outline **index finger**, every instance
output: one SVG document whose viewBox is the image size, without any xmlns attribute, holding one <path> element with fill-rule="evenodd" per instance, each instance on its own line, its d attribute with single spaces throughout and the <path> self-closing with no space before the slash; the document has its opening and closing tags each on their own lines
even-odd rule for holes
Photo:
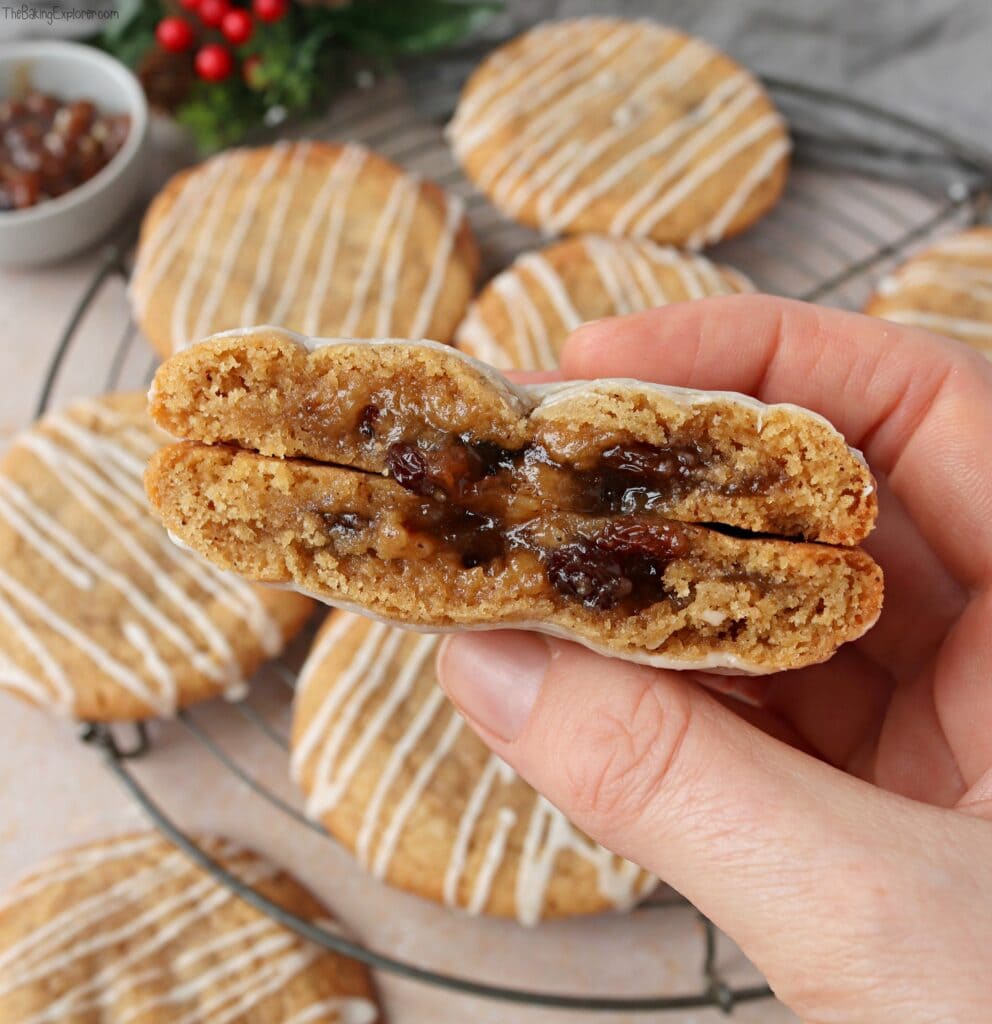
<svg viewBox="0 0 992 1024">
<path fill-rule="evenodd" d="M 967 347 L 922 331 L 859 315 L 768 296 L 745 295 L 706 299 L 585 325 L 573 334 L 562 353 L 561 367 L 568 377 L 626 376 L 680 386 L 745 392 L 767 402 L 791 402 L 819 412 L 833 422 L 852 445 L 863 449 L 875 472 L 886 475 L 925 536 L 956 576 L 969 584 L 992 578 L 992 389 L 992 367 Z"/>
</svg>

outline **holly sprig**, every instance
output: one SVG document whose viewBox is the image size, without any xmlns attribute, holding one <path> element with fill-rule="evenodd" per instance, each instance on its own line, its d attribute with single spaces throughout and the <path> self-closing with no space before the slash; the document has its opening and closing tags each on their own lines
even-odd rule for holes
<svg viewBox="0 0 992 1024">
<path fill-rule="evenodd" d="M 203 154 L 237 143 L 261 127 L 312 111 L 364 69 L 386 70 L 400 57 L 428 53 L 454 44 L 502 7 L 496 0 L 292 0 L 155 0 L 132 5 L 132 13 L 99 38 L 97 43 L 136 70 L 153 105 L 168 112 L 189 128 Z"/>
</svg>

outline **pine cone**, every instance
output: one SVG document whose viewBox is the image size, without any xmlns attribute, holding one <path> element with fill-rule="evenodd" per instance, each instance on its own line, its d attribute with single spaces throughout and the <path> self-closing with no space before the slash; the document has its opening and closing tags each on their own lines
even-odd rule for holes
<svg viewBox="0 0 992 1024">
<path fill-rule="evenodd" d="M 188 53 L 171 53 L 153 45 L 141 59 L 137 69 L 137 75 L 147 96 L 149 104 L 155 109 L 171 114 L 187 99 L 195 78 L 192 59 Z"/>
</svg>

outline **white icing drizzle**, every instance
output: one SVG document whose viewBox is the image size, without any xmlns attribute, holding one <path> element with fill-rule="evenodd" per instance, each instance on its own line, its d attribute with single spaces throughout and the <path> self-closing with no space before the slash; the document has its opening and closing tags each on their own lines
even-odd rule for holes
<svg viewBox="0 0 992 1024">
<path fill-rule="evenodd" d="M 146 311 L 149 298 L 153 294 L 180 247 L 193 231 L 217 181 L 226 169 L 229 156 L 225 155 L 212 160 L 202 177 L 196 174 L 190 174 L 172 207 L 150 235 L 140 246 L 130 285 L 131 296 L 139 312 Z"/>
<path fill-rule="evenodd" d="M 334 279 L 334 268 L 343 232 L 348 201 L 352 187 L 368 155 L 366 150 L 357 146 L 348 146 L 340 161 L 342 166 L 342 187 L 335 197 L 330 216 L 329 227 L 325 235 L 318 263 L 307 302 L 304 318 L 305 331 L 317 331 L 320 320 L 320 313 Z"/>
<path fill-rule="evenodd" d="M 530 272 L 538 282 L 553 305 L 565 328 L 569 332 L 575 329 L 583 322 L 583 318 L 576 308 L 565 284 L 558 273 L 540 252 L 524 254 L 517 262 L 517 266 Z"/>
<path fill-rule="evenodd" d="M 588 45 L 595 27 L 592 23 L 581 27 L 590 31 L 570 32 L 551 53 L 544 49 L 537 71 L 521 75 L 501 95 L 497 94 L 490 103 L 474 111 L 471 119 L 456 116 L 451 125 L 450 136 L 455 152 L 464 156 L 485 142 L 496 131 L 508 123 L 524 109 L 532 111 L 542 103 L 554 98 L 574 83 L 580 86 L 588 80 L 597 67 L 597 58 L 604 55 L 608 57 L 619 48 L 633 41 L 641 23 L 615 22 L 601 38 Z"/>
<path fill-rule="evenodd" d="M 346 337 L 354 335 L 367 302 L 370 288 L 376 271 L 381 271 L 387 241 L 401 207 L 408 194 L 420 187 L 417 179 L 404 176 L 394 182 L 378 219 L 353 291 L 352 300 L 341 326 L 341 334 Z"/>
<path fill-rule="evenodd" d="M 0 687 L 20 693 L 29 700 L 39 704 L 50 703 L 50 697 L 46 690 L 41 686 L 25 671 L 8 659 L 6 655 L 0 652 Z"/>
<path fill-rule="evenodd" d="M 992 321 L 982 321 L 922 311 L 910 308 L 898 308 L 884 312 L 885 319 L 910 325 L 923 327 L 934 331 L 961 334 L 977 341 L 987 340 L 992 341 Z"/>
<path fill-rule="evenodd" d="M 548 327 L 519 276 L 513 272 L 496 277 L 492 286 L 502 299 L 513 328 L 514 336 L 518 342 L 518 350 L 523 353 L 524 365 L 547 369 L 557 366 L 557 354 L 551 345 Z"/>
<path fill-rule="evenodd" d="M 282 322 L 287 315 L 303 279 L 306 262 L 318 229 L 326 217 L 332 201 L 337 196 L 347 203 L 347 195 L 353 181 L 364 160 L 364 151 L 347 145 L 335 161 L 313 201 L 297 238 L 283 284 L 272 311 L 265 314 L 266 319 L 273 323 Z"/>
<path fill-rule="evenodd" d="M 569 850 L 591 861 L 596 868 L 600 891 L 618 907 L 628 907 L 637 896 L 635 884 L 640 874 L 639 868 L 591 842 L 575 830 L 561 813 L 542 796 L 538 794 L 525 837 L 516 882 L 516 897 L 522 923 L 529 925 L 537 923 L 557 857 L 562 851 Z"/>
<path fill-rule="evenodd" d="M 311 1024 L 322 1021 L 328 1013 L 337 1024 L 373 1024 L 378 1018 L 378 1010 L 369 1000 L 341 997 L 333 997 L 316 1003 L 285 1020 L 282 1024 Z"/>
<path fill-rule="evenodd" d="M 600 280 L 607 292 L 614 307 L 619 314 L 627 314 L 643 307 L 636 293 L 636 283 L 632 290 L 630 286 L 629 273 L 625 274 L 625 267 L 617 249 L 606 244 L 598 236 L 587 236 L 584 241 L 585 250 L 596 268 Z"/>
<path fill-rule="evenodd" d="M 58 432 L 68 434 L 69 439 L 97 465 L 102 465 L 110 483 L 109 487 L 81 461 L 69 458 L 66 465 L 77 474 L 82 474 L 89 487 L 121 514 L 131 529 L 136 530 L 151 541 L 158 551 L 238 618 L 244 619 L 268 655 L 275 655 L 282 647 L 282 630 L 269 612 L 255 588 L 235 575 L 217 570 L 201 559 L 176 548 L 149 511 L 141 481 L 148 456 L 161 446 L 150 434 L 142 435 L 109 407 L 91 399 L 75 403 L 74 410 L 94 416 L 119 434 L 119 439 L 137 434 L 142 440 L 143 457 L 135 458 L 118 443 L 114 443 L 105 435 L 84 428 L 65 415 L 49 417 L 44 421 Z M 226 641 L 209 619 L 203 618 L 200 624 L 219 652 L 226 653 L 229 649 Z M 117 530 L 122 543 L 132 550 L 128 533 Z M 116 463 L 124 472 L 116 471 L 111 463 Z M 139 547 L 135 558 L 142 558 Z"/>
<path fill-rule="evenodd" d="M 49 1004 L 18 1020 L 23 1024 L 57 1024 L 70 1016 L 110 1013 L 123 1024 L 165 1007 L 176 1024 L 232 1024 L 289 984 L 298 974 L 326 954 L 264 917 L 228 926 L 220 912 L 235 896 L 197 868 L 180 851 L 167 851 L 150 863 L 138 862 L 133 873 L 51 915 L 0 954 L 0 1000 L 27 986 L 45 984 L 51 992 Z M 142 838 L 69 853 L 31 875 L 10 897 L 7 908 L 86 875 L 105 862 L 126 858 L 149 849 L 153 840 Z M 363 997 L 325 996 L 302 1007 L 291 1019 L 297 1023 L 342 1021 L 351 1024 L 371 1024 L 378 1017 L 375 1005 Z M 225 858 L 225 867 L 251 886 L 276 875 L 272 866 L 242 857 L 221 841 L 206 844 L 209 854 Z M 194 927 L 223 928 L 218 934 L 191 946 L 187 935 Z M 141 987 L 150 993 L 120 1008 L 116 1002 Z M 92 955 L 104 958 L 99 970 L 86 964 Z M 175 956 L 169 948 L 175 943 L 182 950 Z"/>
<path fill-rule="evenodd" d="M 716 86 L 699 106 L 668 126 L 654 141 L 660 153 L 677 143 L 667 160 L 618 210 L 609 227 L 610 234 L 642 234 L 637 225 L 631 229 L 630 223 L 640 210 L 658 196 L 660 190 L 674 179 L 678 180 L 681 173 L 705 146 L 734 124 L 760 95 L 760 89 L 746 74 L 740 73 L 726 79 Z M 628 175 L 638 164 L 636 149 L 618 163 L 596 186 L 603 191 L 603 183 L 611 187 Z M 639 158 L 655 153 L 644 149 Z"/>
<path fill-rule="evenodd" d="M 775 166 L 790 152 L 791 146 L 787 138 L 777 138 L 765 151 L 759 160 L 744 174 L 731 194 L 709 222 L 692 233 L 686 243 L 691 250 L 719 241 L 724 235 L 729 225 L 758 188 L 767 178 Z"/>
<path fill-rule="evenodd" d="M 425 636 L 419 638 L 413 651 L 398 676 L 395 684 L 370 720 L 349 754 L 348 764 L 343 765 L 339 778 L 348 781 L 353 777 L 372 744 L 383 732 L 391 716 L 404 700 L 408 698 L 428 656 L 434 653 L 437 644 L 433 637 Z M 356 853 L 361 863 L 368 864 L 371 843 L 378 820 L 382 804 L 405 760 L 433 719 L 436 709 L 428 702 L 424 707 L 430 709 L 421 722 L 415 721 L 392 750 L 363 816 L 356 841 Z"/>
<path fill-rule="evenodd" d="M 489 288 L 500 296 L 510 328 L 502 344 L 496 340 L 493 327 L 485 320 L 483 303 L 475 303 L 457 333 L 458 345 L 495 366 L 516 366 L 528 369 L 551 369 L 558 365 L 558 349 L 565 336 L 579 326 L 585 318 L 576 304 L 584 302 L 574 265 L 571 278 L 565 281 L 544 251 L 526 253 L 490 282 Z M 597 313 L 623 314 L 661 306 L 667 302 L 752 289 L 742 275 L 716 265 L 702 257 L 688 254 L 641 239 L 616 239 L 609 236 L 583 235 L 578 239 L 610 302 L 606 310 L 598 303 L 585 306 Z M 549 314 L 542 315 L 534 300 L 541 294 L 548 300 L 560 324 Z M 677 287 L 667 293 L 661 281 L 667 273 L 676 276 L 684 293 L 679 295 Z"/>
<path fill-rule="evenodd" d="M 238 255 L 244 243 L 247 233 L 255 219 L 265 188 L 273 179 L 283 163 L 284 156 L 289 148 L 288 143 L 279 142 L 272 148 L 259 173 L 246 190 L 240 211 L 220 256 L 220 260 L 198 314 L 192 334 L 195 339 L 205 334 L 230 281 Z"/>
<path fill-rule="evenodd" d="M 487 61 L 487 67 L 497 69 L 498 73 L 491 75 L 488 81 L 477 87 L 461 101 L 447 130 L 453 144 L 462 127 L 480 113 L 482 109 L 496 99 L 502 91 L 514 86 L 526 85 L 532 79 L 531 72 L 539 66 L 546 71 L 558 68 L 571 60 L 592 36 L 601 20 L 594 18 L 579 18 L 562 27 L 547 22 L 536 26 L 528 37 L 535 43 L 540 43 L 547 34 L 557 37 L 560 44 L 550 53 L 543 46 L 535 45 L 511 58 L 504 51 L 497 51 Z M 563 31 L 568 40 L 569 46 L 560 43 Z"/>
<path fill-rule="evenodd" d="M 378 850 L 371 867 L 372 876 L 382 879 L 386 873 L 404 827 L 411 813 L 440 765 L 450 751 L 464 726 L 463 719 L 452 709 L 450 719 L 436 746 L 418 768 L 411 783 L 398 802 L 393 814 L 383 832 Z"/>
<path fill-rule="evenodd" d="M 295 745 L 291 759 L 291 771 L 295 779 L 300 780 L 306 762 L 328 733 L 333 717 L 341 703 L 346 700 L 353 688 L 368 672 L 387 630 L 385 626 L 377 624 L 371 627 L 346 670 L 332 689 L 328 692 L 306 730 Z M 346 617 L 339 616 L 332 622 L 330 630 L 323 634 L 321 646 L 315 649 L 300 675 L 299 691 L 301 695 L 306 693 L 317 665 L 313 660 L 322 651 L 329 653 L 345 635 L 350 627 Z"/>
<path fill-rule="evenodd" d="M 529 171 L 581 123 L 586 103 L 595 100 L 602 90 L 600 70 L 607 67 L 622 51 L 624 60 L 632 63 L 632 75 L 648 71 L 655 56 L 654 50 L 634 47 L 634 56 L 630 54 L 631 45 L 636 43 L 636 32 L 629 25 L 606 34 L 601 44 L 568 68 L 568 81 L 577 87 L 559 94 L 556 99 L 534 116 L 481 173 L 479 179 L 480 188 L 491 190 L 496 201 L 509 212 L 516 212 L 535 190 L 525 180 Z M 528 109 L 532 110 L 547 97 L 540 91 L 527 93 Z M 543 167 L 541 175 L 533 180 L 533 185 L 543 184 L 547 176 L 562 165 L 556 159 L 551 168 Z M 554 82 L 556 93 L 564 83 L 564 75 Z"/>
<path fill-rule="evenodd" d="M 652 264 L 643 251 L 643 242 L 640 246 L 627 240 L 621 240 L 618 245 L 618 256 L 625 260 L 633 274 L 633 279 L 641 293 L 641 300 L 646 308 L 664 305 L 670 301 L 661 284 Z"/>
<path fill-rule="evenodd" d="M 287 223 L 290 205 L 296 196 L 303 170 L 312 147 L 308 140 L 296 144 L 288 170 L 284 177 L 270 215 L 262 243 L 258 249 L 253 280 L 242 307 L 240 321 L 244 324 L 256 323 L 259 319 L 259 310 L 262 299 L 271 281 L 276 253 Z"/>
<path fill-rule="evenodd" d="M 456 336 L 456 342 L 463 349 L 490 365 L 499 369 L 506 369 L 513 366 L 513 361 L 506 348 L 497 341 L 485 320 L 479 307 L 476 303 L 459 326 Z"/>
<path fill-rule="evenodd" d="M 975 258 L 992 259 L 992 234 L 986 229 L 977 229 L 939 241 L 921 256 L 908 262 L 877 284 L 877 294 L 894 302 L 894 308 L 882 310 L 881 314 L 885 319 L 957 336 L 981 351 L 992 351 L 992 314 L 985 318 L 981 309 L 978 316 L 956 315 L 956 311 L 972 312 L 975 302 L 992 303 L 992 264 L 971 262 Z M 947 312 L 941 312 L 941 302 L 930 296 L 917 297 L 915 291 L 924 289 L 935 289 L 953 298 L 943 300 Z M 960 298 L 973 301 L 965 306 Z"/>
<path fill-rule="evenodd" d="M 919 262 L 911 262 L 897 273 L 882 280 L 876 290 L 883 295 L 897 294 L 901 288 L 918 287 L 936 287 L 958 294 L 977 297 L 992 303 L 992 266 L 983 267 L 970 264 L 958 264 L 947 261 L 928 260 Z"/>
<path fill-rule="evenodd" d="M 466 908 L 469 914 L 476 915 L 482 912 L 490 898 L 493 884 L 496 874 L 504 859 L 508 838 L 517 821 L 516 813 L 508 807 L 501 807 L 497 812 L 495 826 L 472 888 L 472 893 Z"/>
<path fill-rule="evenodd" d="M 465 869 L 469 845 L 491 791 L 494 781 L 498 774 L 504 784 L 510 784 L 515 777 L 514 771 L 493 753 L 487 761 L 469 798 L 459 824 L 454 845 L 448 862 L 443 885 L 444 900 L 449 905 L 457 905 L 459 883 Z M 474 888 L 470 908 L 480 912 L 486 901 L 478 892 L 480 885 L 478 880 Z M 489 888 L 496 868 L 490 868 Z"/>
<path fill-rule="evenodd" d="M 72 417 L 97 408 L 104 425 L 113 428 L 123 422 L 113 411 L 94 403 L 79 403 L 75 413 L 48 416 L 36 430 L 23 436 L 16 445 L 36 458 L 40 472 L 53 476 L 59 488 L 113 543 L 84 544 L 61 520 L 10 478 L 0 478 L 0 516 L 44 565 L 56 570 L 69 585 L 88 592 L 99 585 L 111 588 L 123 599 L 119 635 L 134 653 L 141 667 L 138 671 L 104 646 L 100 632 L 78 626 L 69 616 L 72 609 L 87 605 L 85 596 L 56 608 L 32 578 L 22 579 L 0 569 L 0 617 L 41 672 L 36 679 L 23 664 L 3 676 L 24 693 L 64 713 L 73 712 L 75 689 L 55 653 L 66 645 L 75 649 L 115 683 L 158 714 L 171 714 L 178 705 L 179 689 L 173 665 L 187 662 L 226 693 L 241 689 L 243 680 L 238 660 L 230 644 L 203 607 L 143 541 L 152 539 L 154 550 L 202 586 L 247 624 L 267 651 L 280 642 L 280 630 L 246 583 L 226 579 L 216 570 L 172 545 L 149 511 L 139 481 L 145 462 L 111 436 L 93 431 Z M 57 635 L 60 645 L 50 649 L 45 633 Z M 170 648 L 182 654 L 181 660 L 166 653 Z M 163 600 L 177 615 L 159 605 Z"/>
<path fill-rule="evenodd" d="M 380 297 L 377 308 L 374 335 L 378 337 L 391 337 L 393 312 L 397 300 L 401 259 L 404 254 L 419 195 L 419 180 L 412 178 L 406 180 L 407 187 L 404 192 L 402 204 L 383 262 Z"/>
<path fill-rule="evenodd" d="M 320 636 L 301 673 L 303 701 L 312 687 L 320 684 L 344 643 L 354 650 L 351 659 L 335 668 L 335 678 L 317 706 L 293 751 L 293 774 L 309 789 L 307 811 L 314 816 L 337 804 L 374 756 L 381 758 L 388 728 L 388 750 L 363 809 L 355 844 L 357 858 L 377 877 L 385 877 L 413 813 L 459 741 L 477 744 L 437 687 L 415 689 L 429 669 L 439 638 L 383 628 L 342 612 Z M 601 894 L 616 906 L 628 906 L 639 895 L 640 870 L 583 838 L 556 809 L 536 798 L 522 852 L 511 840 L 519 823 L 515 809 L 505 802 L 510 787 L 519 802 L 521 782 L 510 767 L 491 753 L 485 760 L 460 813 L 443 876 L 443 901 L 476 914 L 486 910 L 499 871 L 515 866 L 517 913 L 522 922 L 533 923 L 540 918 L 559 852 L 570 851 L 593 866 Z M 460 893 L 470 862 L 474 868 L 465 893 Z M 355 727 L 361 708 L 367 709 L 361 726 Z M 346 736 L 352 744 L 341 756 Z M 477 856 L 477 842 L 485 843 Z M 428 736 L 437 736 L 428 747 Z"/>
<path fill-rule="evenodd" d="M 444 224 L 436 246 L 429 276 L 411 325 L 410 336 L 415 339 L 421 338 L 426 334 L 435 310 L 456 237 L 461 227 L 465 214 L 465 203 L 458 197 L 445 195 L 446 209 Z"/>
<path fill-rule="evenodd" d="M 619 147 L 614 159 L 601 173 L 603 181 L 621 180 L 643 160 L 664 152 L 686 129 L 696 123 L 699 116 L 691 112 L 669 125 L 659 133 L 627 152 L 622 151 L 628 141 L 643 125 L 642 118 L 629 118 L 614 122 L 590 143 L 583 145 L 548 184 L 541 189 L 537 204 L 538 217 L 543 227 L 550 231 L 586 208 L 601 191 L 601 184 L 577 193 L 558 216 L 554 209 L 563 194 L 574 185 L 584 170 L 614 147 Z M 628 102 L 634 106 L 649 109 L 657 101 L 652 94 L 659 88 L 663 93 L 670 93 L 685 85 L 715 57 L 715 51 L 699 41 L 691 40 L 651 73 L 643 77 L 631 94 Z"/>
<path fill-rule="evenodd" d="M 190 306 L 195 288 L 200 285 L 207 267 L 211 249 L 215 242 L 219 225 L 227 207 L 229 198 L 242 177 L 239 173 L 243 169 L 247 159 L 245 151 L 237 151 L 225 161 L 225 172 L 219 181 L 214 184 L 210 197 L 209 207 L 203 217 L 194 250 L 185 267 L 172 308 L 171 323 L 171 339 L 175 349 L 183 348 L 190 343 L 189 328 Z"/>
<path fill-rule="evenodd" d="M 169 321 L 171 345 L 175 351 L 217 330 L 231 289 L 246 288 L 238 322 L 279 324 L 295 320 L 308 332 L 333 329 L 344 335 L 355 333 L 368 305 L 373 301 L 376 333 L 406 332 L 417 338 L 430 331 L 458 233 L 464 222 L 464 203 L 445 197 L 443 208 L 423 196 L 417 177 L 398 173 L 367 242 L 355 234 L 362 222 L 353 217 L 355 188 L 368 163 L 369 151 L 359 145 L 345 144 L 317 184 L 303 216 L 294 216 L 306 172 L 313 176 L 312 143 L 278 143 L 259 160 L 251 150 L 238 150 L 216 157 L 186 182 L 172 205 L 141 246 L 131 296 L 141 314 L 167 274 L 178 275 Z M 408 261 L 421 209 L 437 206 L 439 220 L 430 261 Z M 343 279 L 336 271 L 344 246 L 368 246 L 344 310 L 338 313 Z M 407 288 L 418 297 L 407 323 L 397 323 L 397 301 Z M 424 277 L 410 281 L 411 269 Z"/>
<path fill-rule="evenodd" d="M 714 152 L 694 166 L 642 213 L 635 226 L 635 233 L 647 234 L 664 216 L 681 203 L 686 202 L 702 183 L 721 171 L 733 157 L 761 141 L 766 141 L 766 147 L 759 160 L 765 159 L 767 148 L 777 143 L 785 144 L 778 134 L 782 127 L 782 121 L 778 113 L 767 113 L 733 136 Z"/>
<path fill-rule="evenodd" d="M 367 674 L 348 695 L 336 721 L 324 741 L 314 778 L 318 781 L 314 787 L 307 805 L 307 812 L 315 817 L 332 810 L 337 804 L 346 789 L 348 774 L 343 785 L 333 773 L 342 748 L 369 695 L 375 691 L 388 667 L 392 655 L 399 645 L 402 638 L 385 628 L 376 630 L 384 640 L 381 646 L 376 648 L 376 656 Z M 342 767 L 346 773 L 351 764 Z"/>
</svg>

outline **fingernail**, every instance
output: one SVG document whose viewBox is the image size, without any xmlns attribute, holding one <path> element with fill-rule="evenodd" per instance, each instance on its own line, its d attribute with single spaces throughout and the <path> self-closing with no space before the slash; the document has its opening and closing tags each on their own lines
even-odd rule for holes
<svg viewBox="0 0 992 1024">
<path fill-rule="evenodd" d="M 439 679 L 447 694 L 466 717 L 504 741 L 513 741 L 520 735 L 535 702 L 550 661 L 550 650 L 546 639 L 538 634 L 516 631 L 495 631 L 479 633 L 463 633 L 446 638 L 438 654 Z"/>
</svg>

